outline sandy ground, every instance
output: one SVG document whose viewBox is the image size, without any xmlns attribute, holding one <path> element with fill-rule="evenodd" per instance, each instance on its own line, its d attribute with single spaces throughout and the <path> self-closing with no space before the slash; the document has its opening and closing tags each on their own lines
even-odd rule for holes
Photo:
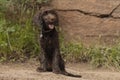
<svg viewBox="0 0 120 80">
<path fill-rule="evenodd" d="M 34 62 L 28 62 L 24 63 L 6 63 L 2 64 L 1 62 L 0 67 L 0 80 L 120 80 L 120 73 L 115 71 L 111 71 L 106 69 L 94 69 L 90 66 L 86 64 L 75 63 L 73 64 L 67 64 L 66 69 L 67 71 L 71 73 L 76 74 L 82 75 L 82 78 L 78 78 L 70 77 L 58 74 L 54 74 L 51 72 L 46 72 L 42 73 L 36 72 L 36 69 L 39 64 Z"/>
</svg>

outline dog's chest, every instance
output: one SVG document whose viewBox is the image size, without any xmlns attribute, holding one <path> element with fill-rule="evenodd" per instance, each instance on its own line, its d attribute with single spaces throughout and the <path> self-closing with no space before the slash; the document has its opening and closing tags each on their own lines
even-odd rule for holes
<svg viewBox="0 0 120 80">
<path fill-rule="evenodd" d="M 54 37 L 43 37 L 44 42 L 44 46 L 45 44 L 47 48 L 53 48 L 55 43 L 54 39 L 55 41 Z"/>
<path fill-rule="evenodd" d="M 42 41 L 42 46 L 44 46 L 44 48 L 49 49 L 55 49 L 57 44 L 58 38 L 56 31 L 53 31 L 49 33 L 44 33 L 40 36 L 42 40 L 41 43 Z"/>
<path fill-rule="evenodd" d="M 52 40 L 50 39 L 48 40 L 47 41 L 48 46 L 53 44 Z"/>
</svg>

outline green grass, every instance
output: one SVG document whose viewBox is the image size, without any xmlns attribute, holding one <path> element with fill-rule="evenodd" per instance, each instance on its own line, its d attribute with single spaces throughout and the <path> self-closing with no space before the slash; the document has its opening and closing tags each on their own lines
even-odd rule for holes
<svg viewBox="0 0 120 80">
<path fill-rule="evenodd" d="M 26 2 L 23 2 L 28 0 L 20 0 L 23 1 L 22 3 L 17 0 L 1 0 L 0 3 L 1 4 L 0 7 L 0 61 L 22 61 L 26 59 L 27 58 L 29 58 L 34 57 L 38 55 L 40 48 L 39 50 L 38 36 L 37 38 L 38 30 L 36 30 L 35 26 L 32 25 L 32 19 L 34 12 L 34 8 L 31 10 L 26 7 L 23 8 L 23 4 Z M 11 2 L 14 1 L 16 2 Z"/>
<path fill-rule="evenodd" d="M 36 36 L 37 33 L 35 29 L 31 24 L 31 19 L 27 20 L 24 25 L 8 23 L 5 19 L 0 19 L 0 24 L 1 22 L 0 29 L 0 53 L 1 61 L 8 60 L 16 60 L 21 58 L 30 57 L 36 55 L 39 51 L 39 46 Z"/>
<path fill-rule="evenodd" d="M 80 43 L 69 43 L 69 42 L 63 45 L 62 43 L 61 47 L 61 51 L 63 55 L 63 56 L 65 59 L 65 61 L 72 62 L 81 62 L 88 63 L 92 65 L 94 66 L 92 67 L 105 67 L 111 69 L 112 69 L 113 66 L 115 69 L 120 69 L 120 45 L 116 45 L 111 47 L 105 47 L 101 46 L 101 47 L 96 46 L 87 48 L 85 47 Z"/>
</svg>

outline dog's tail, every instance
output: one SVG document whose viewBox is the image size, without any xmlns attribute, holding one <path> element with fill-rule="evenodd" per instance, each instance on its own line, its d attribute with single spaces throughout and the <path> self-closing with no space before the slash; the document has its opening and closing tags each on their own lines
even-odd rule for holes
<svg viewBox="0 0 120 80">
<path fill-rule="evenodd" d="M 69 73 L 66 71 L 65 71 L 61 74 L 72 77 L 81 78 L 83 76 L 79 75 L 75 75 L 71 73 Z"/>
</svg>

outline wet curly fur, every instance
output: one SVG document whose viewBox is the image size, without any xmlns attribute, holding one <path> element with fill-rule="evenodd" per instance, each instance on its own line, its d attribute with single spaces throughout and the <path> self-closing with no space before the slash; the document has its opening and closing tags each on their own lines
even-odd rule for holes
<svg viewBox="0 0 120 80">
<path fill-rule="evenodd" d="M 41 11 L 37 13 L 34 17 L 33 21 L 37 27 L 38 26 L 41 27 L 41 31 L 40 44 L 41 48 L 40 61 L 41 66 L 37 68 L 37 71 L 42 72 L 50 71 L 57 74 L 63 74 L 68 76 L 81 77 L 80 75 L 74 75 L 67 72 L 66 73 L 64 61 L 61 56 L 60 51 L 58 36 L 59 36 L 57 31 L 56 28 L 56 26 L 57 28 L 59 24 L 58 17 L 57 13 L 55 12 L 56 11 L 50 8 L 44 8 L 40 10 Z"/>
</svg>

